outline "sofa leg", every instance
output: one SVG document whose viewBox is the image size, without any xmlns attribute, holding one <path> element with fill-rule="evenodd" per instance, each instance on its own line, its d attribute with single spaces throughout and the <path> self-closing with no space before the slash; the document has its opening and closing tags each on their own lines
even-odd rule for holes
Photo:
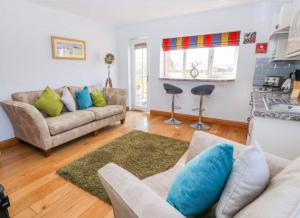
<svg viewBox="0 0 300 218">
<path fill-rule="evenodd" d="M 42 151 L 44 152 L 44 156 L 47 157 L 51 156 L 52 152 L 52 150 L 50 149 Z"/>
<path fill-rule="evenodd" d="M 123 119 L 120 121 L 122 125 L 123 124 L 125 123 L 125 119 Z"/>
</svg>

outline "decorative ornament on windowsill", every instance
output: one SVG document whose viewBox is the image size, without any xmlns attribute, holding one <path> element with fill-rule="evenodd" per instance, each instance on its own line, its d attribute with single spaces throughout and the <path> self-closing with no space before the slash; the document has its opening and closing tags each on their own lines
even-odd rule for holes
<svg viewBox="0 0 300 218">
<path fill-rule="evenodd" d="M 196 62 L 194 63 L 192 63 L 191 66 L 190 75 L 193 79 L 197 78 L 199 74 L 199 70 L 197 68 L 199 64 Z"/>
<path fill-rule="evenodd" d="M 112 81 L 110 77 L 110 65 L 113 64 L 113 63 L 115 59 L 114 55 L 110 53 L 106 54 L 104 59 L 106 64 L 107 64 L 108 68 L 108 76 L 106 80 L 105 87 L 110 87 L 111 89 L 112 85 Z"/>
</svg>

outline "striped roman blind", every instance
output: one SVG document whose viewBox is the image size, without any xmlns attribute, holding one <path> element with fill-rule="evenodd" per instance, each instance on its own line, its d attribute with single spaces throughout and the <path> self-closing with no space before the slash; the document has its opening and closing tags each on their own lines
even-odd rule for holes
<svg viewBox="0 0 300 218">
<path fill-rule="evenodd" d="M 191 36 L 181 37 L 171 38 L 167 38 L 163 39 L 163 41 L 162 46 L 164 51 L 175 50 L 183 49 L 200 48 L 214 47 L 233 46 L 238 46 L 240 42 L 240 31 L 236 31 L 232 32 L 227 32 L 214 34 L 210 34 Z"/>
</svg>

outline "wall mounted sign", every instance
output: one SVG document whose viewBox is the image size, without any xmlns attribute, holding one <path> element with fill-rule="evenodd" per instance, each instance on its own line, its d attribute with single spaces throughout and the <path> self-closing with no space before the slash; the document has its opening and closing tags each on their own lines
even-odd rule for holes
<svg viewBox="0 0 300 218">
<path fill-rule="evenodd" d="M 52 46 L 52 55 L 54 59 L 61 59 L 80 60 L 85 60 L 86 58 L 86 48 L 85 41 L 74 39 L 67 38 L 54 36 L 51 36 Z"/>
<path fill-rule="evenodd" d="M 248 44 L 255 43 L 256 41 L 256 32 L 253 32 L 249 33 L 245 33 L 244 36 L 243 44 Z"/>
<path fill-rule="evenodd" d="M 268 43 L 257 43 L 256 46 L 256 53 L 267 53 L 268 47 Z"/>
</svg>

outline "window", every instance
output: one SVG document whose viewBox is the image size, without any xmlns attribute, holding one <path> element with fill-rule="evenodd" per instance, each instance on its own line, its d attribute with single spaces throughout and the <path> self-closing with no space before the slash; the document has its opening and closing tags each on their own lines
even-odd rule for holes
<svg viewBox="0 0 300 218">
<path fill-rule="evenodd" d="M 186 79 L 192 79 L 191 72 L 193 70 L 195 78 L 202 79 L 236 79 L 236 70 L 238 51 L 238 46 L 229 46 L 227 47 L 198 48 L 188 49 L 174 50 L 164 51 L 164 73 L 163 77 L 169 78 Z"/>
<path fill-rule="evenodd" d="M 211 34 L 189 36 L 163 39 L 162 46 L 164 53 L 164 67 L 163 76 L 164 78 L 191 79 L 197 78 L 198 79 L 236 79 L 236 69 L 240 38 L 240 31 L 234 31 L 232 32 L 227 32 Z"/>
</svg>

